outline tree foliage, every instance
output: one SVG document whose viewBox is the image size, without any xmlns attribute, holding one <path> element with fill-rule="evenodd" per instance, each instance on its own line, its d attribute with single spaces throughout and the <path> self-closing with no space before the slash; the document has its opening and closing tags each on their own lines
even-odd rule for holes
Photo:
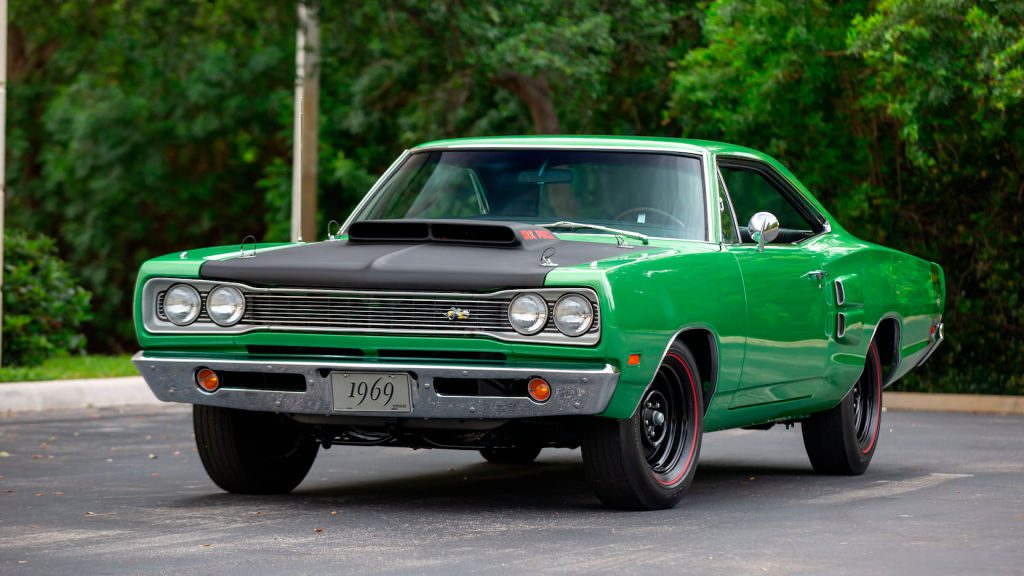
<svg viewBox="0 0 1024 576">
<path fill-rule="evenodd" d="M 775 1 L 738 0 L 711 5 L 704 26 L 706 45 L 688 52 L 673 75 L 673 97 L 667 113 L 691 135 L 738 142 L 768 151 L 787 164 L 851 231 L 861 236 L 941 263 L 946 271 L 948 344 L 929 366 L 923 381 L 910 379 L 907 386 L 966 391 L 1024 392 L 1023 378 L 1007 367 L 1024 365 L 1024 325 L 1021 314 L 1021 245 L 1024 125 L 1022 114 L 1024 27 L 1021 4 L 948 0 L 831 3 L 820 0 Z"/>
<path fill-rule="evenodd" d="M 949 343 L 912 387 L 1021 392 L 1024 382 L 1006 367 L 1024 365 L 1020 309 L 1024 125 L 1024 7 L 1006 0 L 825 0 L 617 1 L 394 0 L 378 3 L 344 1 L 321 4 L 320 229 L 331 219 L 341 220 L 401 149 L 430 138 L 544 132 L 665 135 L 721 139 L 763 149 L 785 162 L 858 235 L 940 262 L 947 271 Z M 141 259 L 196 245 L 232 243 L 251 233 L 271 241 L 288 237 L 296 11 L 295 2 L 235 0 L 178 3 L 70 0 L 54 7 L 34 0 L 12 5 L 9 122 L 9 214 L 20 226 L 51 234 L 95 298 L 96 317 L 89 330 L 93 347 L 130 347 L 132 279 Z"/>
<path fill-rule="evenodd" d="M 90 318 L 90 294 L 79 286 L 64 262 L 58 258 L 55 241 L 44 236 L 31 236 L 21 232 L 5 233 L 4 288 L 3 360 L 5 365 L 26 366 L 36 365 L 53 356 L 84 351 L 85 339 L 81 333 L 82 324 Z"/>
</svg>

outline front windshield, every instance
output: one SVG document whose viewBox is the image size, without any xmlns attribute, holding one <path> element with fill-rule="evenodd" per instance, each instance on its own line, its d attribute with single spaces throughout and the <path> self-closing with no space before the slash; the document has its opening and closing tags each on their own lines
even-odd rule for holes
<svg viewBox="0 0 1024 576">
<path fill-rule="evenodd" d="M 413 153 L 383 185 L 356 219 L 468 219 L 512 221 L 539 224 L 566 221 L 612 227 L 652 236 L 699 240 L 707 239 L 703 184 L 700 159 L 670 154 L 533 149 L 529 150 L 431 151 Z M 604 233 L 591 229 L 580 229 L 586 233 Z"/>
</svg>

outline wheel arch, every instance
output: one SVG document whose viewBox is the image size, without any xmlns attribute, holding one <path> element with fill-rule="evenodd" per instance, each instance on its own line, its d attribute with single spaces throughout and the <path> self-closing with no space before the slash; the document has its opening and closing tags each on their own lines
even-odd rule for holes
<svg viewBox="0 0 1024 576">
<path fill-rule="evenodd" d="M 701 383 L 703 390 L 704 410 L 706 414 L 717 387 L 719 368 L 719 349 L 717 337 L 709 327 L 703 326 L 691 326 L 677 332 L 663 354 L 661 359 L 662 363 L 672 343 L 679 343 L 687 347 L 697 362 L 697 368 L 701 378 Z"/>
<path fill-rule="evenodd" d="M 881 364 L 884 371 L 883 376 L 883 387 L 891 383 L 890 379 L 896 372 L 901 360 L 900 352 L 902 329 L 902 321 L 896 313 L 889 313 L 882 316 L 875 326 L 871 337 L 868 342 L 875 342 L 877 347 Z"/>
</svg>

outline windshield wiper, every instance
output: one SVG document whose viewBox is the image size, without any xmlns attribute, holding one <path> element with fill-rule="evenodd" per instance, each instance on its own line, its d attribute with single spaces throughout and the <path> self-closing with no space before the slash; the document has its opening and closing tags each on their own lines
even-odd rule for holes
<svg viewBox="0 0 1024 576">
<path fill-rule="evenodd" d="M 599 225 L 580 223 L 569 221 L 560 221 L 552 223 L 538 225 L 544 228 L 551 229 L 564 229 L 568 230 L 581 229 L 588 229 L 597 230 L 614 234 L 618 237 L 620 246 L 625 245 L 624 236 L 632 237 L 640 240 L 643 245 L 649 245 L 649 237 L 641 233 L 633 232 Z"/>
</svg>

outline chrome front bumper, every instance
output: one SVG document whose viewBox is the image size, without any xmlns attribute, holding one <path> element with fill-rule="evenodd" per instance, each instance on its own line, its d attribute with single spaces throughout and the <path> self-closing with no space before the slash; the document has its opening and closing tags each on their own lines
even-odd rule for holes
<svg viewBox="0 0 1024 576">
<path fill-rule="evenodd" d="M 540 368 L 516 368 L 481 366 L 453 366 L 359 362 L 342 362 L 299 360 L 265 361 L 163 356 L 139 351 L 133 358 L 134 363 L 158 399 L 163 401 L 211 405 L 256 411 L 360 417 L 439 419 L 502 419 L 553 416 L 599 414 L 605 410 L 615 389 L 619 374 L 611 365 L 599 369 L 583 370 Z M 412 407 L 411 412 L 340 412 L 334 410 L 330 372 L 402 372 L 410 374 Z M 552 397 L 543 404 L 524 397 L 456 396 L 437 394 L 432 383 L 438 378 L 521 379 L 539 376 L 548 381 L 552 389 Z M 233 371 L 302 374 L 306 380 L 306 391 L 290 392 L 229 388 L 222 388 L 213 393 L 202 392 L 195 383 L 195 373 L 200 367 L 219 371 Z"/>
</svg>

